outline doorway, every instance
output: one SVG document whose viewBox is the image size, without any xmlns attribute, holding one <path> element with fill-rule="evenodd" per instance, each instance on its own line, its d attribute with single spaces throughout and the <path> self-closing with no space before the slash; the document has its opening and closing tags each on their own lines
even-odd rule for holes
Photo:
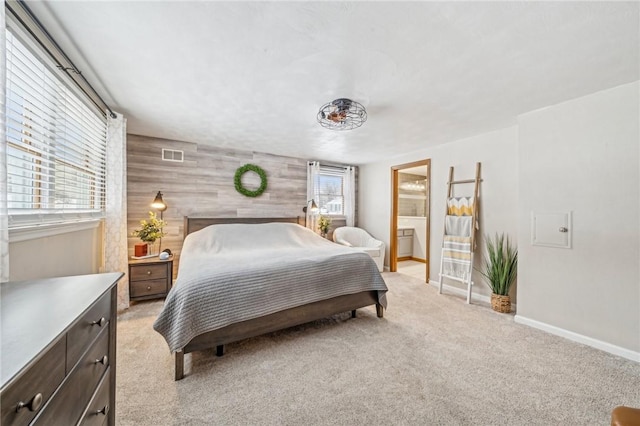
<svg viewBox="0 0 640 426">
<path fill-rule="evenodd" d="M 390 259 L 389 266 L 391 272 L 398 272 L 423 278 L 425 282 L 429 283 L 430 261 L 430 185 L 431 159 L 423 160 L 391 167 L 392 196 L 391 205 L 392 206 L 390 231 Z"/>
</svg>

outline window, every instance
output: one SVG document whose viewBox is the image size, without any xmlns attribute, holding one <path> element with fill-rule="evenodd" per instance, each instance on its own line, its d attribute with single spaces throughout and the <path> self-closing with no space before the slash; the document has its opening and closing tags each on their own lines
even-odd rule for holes
<svg viewBox="0 0 640 426">
<path fill-rule="evenodd" d="M 323 165 L 317 161 L 310 161 L 307 165 L 307 194 L 308 200 L 315 200 L 319 209 L 318 214 L 323 215 L 334 216 L 342 218 L 346 221 L 347 226 L 355 226 L 355 217 L 356 207 L 355 203 L 356 195 L 356 166 L 343 166 Z M 314 225 L 312 219 L 311 224 L 312 229 Z"/>
<path fill-rule="evenodd" d="M 70 89 L 60 77 L 60 72 L 41 54 L 23 37 L 19 38 L 13 29 L 6 29 L 6 129 L 7 173 L 7 202 L 10 218 L 10 227 L 26 226 L 50 222 L 66 222 L 103 216 L 105 191 L 106 135 L 106 124 L 105 117 L 87 104 L 81 95 Z"/>
<path fill-rule="evenodd" d="M 321 167 L 318 177 L 318 205 L 320 214 L 333 215 L 344 215 L 344 172 L 341 170 L 332 170 L 331 168 Z"/>
</svg>

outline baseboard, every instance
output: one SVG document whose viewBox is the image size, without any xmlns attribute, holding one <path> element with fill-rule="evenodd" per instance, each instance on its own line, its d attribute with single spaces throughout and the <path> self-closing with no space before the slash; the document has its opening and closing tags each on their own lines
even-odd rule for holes
<svg viewBox="0 0 640 426">
<path fill-rule="evenodd" d="M 579 343 L 619 356 L 633 361 L 640 362 L 640 353 L 599 340 L 583 335 L 545 323 L 528 318 L 521 315 L 516 315 L 514 319 L 515 322 L 529 326 L 573 341 Z"/>
<path fill-rule="evenodd" d="M 426 259 L 416 258 L 418 257 L 407 256 L 403 256 L 405 257 L 398 257 L 397 260 L 397 262 L 410 260 L 426 264 Z"/>
<path fill-rule="evenodd" d="M 605 342 L 548 324 L 524 317 L 516 314 L 514 318 L 515 322 L 525 325 L 580 343 L 633 361 L 640 362 L 640 353 Z M 466 298 L 467 293 L 466 290 L 446 284 L 443 284 L 443 290 Z M 490 296 L 479 294 L 474 294 L 472 288 L 472 301 L 480 301 L 490 304 L 491 300 Z M 439 281 L 430 280 L 429 284 L 437 288 L 439 287 Z M 517 312 L 517 305 L 512 303 L 512 310 Z"/>
</svg>

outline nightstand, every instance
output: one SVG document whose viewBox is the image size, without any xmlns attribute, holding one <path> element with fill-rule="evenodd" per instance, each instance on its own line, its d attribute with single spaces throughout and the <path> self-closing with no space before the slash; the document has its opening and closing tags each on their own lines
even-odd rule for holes
<svg viewBox="0 0 640 426">
<path fill-rule="evenodd" d="M 173 267 L 173 255 L 167 260 L 161 260 L 156 257 L 144 259 L 129 259 L 129 288 L 130 300 L 135 301 L 165 297 L 172 287 Z"/>
</svg>

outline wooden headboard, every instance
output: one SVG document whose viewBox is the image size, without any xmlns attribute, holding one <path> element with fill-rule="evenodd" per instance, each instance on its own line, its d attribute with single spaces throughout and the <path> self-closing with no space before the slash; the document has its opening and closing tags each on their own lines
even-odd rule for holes
<svg viewBox="0 0 640 426">
<path fill-rule="evenodd" d="M 184 216 L 184 237 L 191 233 L 199 230 L 214 224 L 239 224 L 237 223 L 254 224 L 276 222 L 292 223 L 301 224 L 301 217 L 282 217 L 260 218 L 240 218 L 236 217 L 232 218 L 218 218 L 196 217 L 192 217 Z"/>
</svg>

